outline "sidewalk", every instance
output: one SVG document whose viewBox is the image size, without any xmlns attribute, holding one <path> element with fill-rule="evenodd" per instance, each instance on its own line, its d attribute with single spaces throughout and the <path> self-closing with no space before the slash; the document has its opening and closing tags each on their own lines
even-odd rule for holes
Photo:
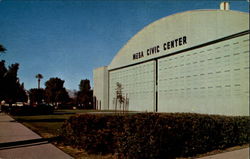
<svg viewBox="0 0 250 159">
<path fill-rule="evenodd" d="M 43 139 L 38 135 L 32 131 L 16 121 L 7 115 L 0 113 L 0 159 L 72 159 L 72 157 L 65 153 L 48 142 L 47 140 Z"/>
<path fill-rule="evenodd" d="M 245 148 L 243 149 L 237 150 L 229 152 L 222 153 L 214 155 L 203 157 L 197 159 L 249 159 L 249 148 Z"/>
</svg>

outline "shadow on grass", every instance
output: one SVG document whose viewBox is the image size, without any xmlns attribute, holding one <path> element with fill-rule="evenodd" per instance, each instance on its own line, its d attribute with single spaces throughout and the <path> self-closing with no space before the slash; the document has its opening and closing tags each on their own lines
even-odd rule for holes
<svg viewBox="0 0 250 159">
<path fill-rule="evenodd" d="M 74 112 L 55 112 L 51 115 L 71 115 L 72 114 L 73 115 L 77 113 Z"/>
</svg>

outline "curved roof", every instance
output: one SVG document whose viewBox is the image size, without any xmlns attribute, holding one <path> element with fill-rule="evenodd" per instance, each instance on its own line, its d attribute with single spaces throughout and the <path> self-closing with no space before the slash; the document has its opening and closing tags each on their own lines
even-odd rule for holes
<svg viewBox="0 0 250 159">
<path fill-rule="evenodd" d="M 147 60 L 166 55 L 167 54 L 195 46 L 231 35 L 244 31 L 249 30 L 249 14 L 241 12 L 229 10 L 193 10 L 195 11 L 190 11 L 179 13 L 165 17 L 150 24 L 144 28 L 140 31 L 128 41 L 126 45 L 122 48 L 119 51 L 113 59 L 108 68 L 110 70 L 141 62 Z M 170 49 L 164 49 L 167 43 L 183 37 L 186 37 L 187 44 L 179 45 Z M 154 50 L 154 47 L 158 48 L 160 52 L 148 55 L 147 54 L 147 50 L 151 48 Z M 141 52 L 143 52 L 143 57 L 133 59 L 133 55 L 141 56 Z"/>
</svg>

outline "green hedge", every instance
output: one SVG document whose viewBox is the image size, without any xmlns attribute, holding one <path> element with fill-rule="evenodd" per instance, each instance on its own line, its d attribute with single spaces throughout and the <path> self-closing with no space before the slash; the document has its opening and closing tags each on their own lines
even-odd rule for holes
<svg viewBox="0 0 250 159">
<path fill-rule="evenodd" d="M 100 153 L 104 154 L 109 153 L 114 153 L 116 149 L 118 142 L 117 138 L 118 139 L 119 134 L 123 131 L 123 125 L 117 125 L 118 123 L 122 123 L 123 117 L 119 116 L 101 115 L 93 115 L 85 114 L 87 115 L 74 116 L 70 117 L 63 125 L 61 131 L 61 137 L 63 138 L 63 142 L 66 144 L 74 146 L 78 148 L 82 148 L 86 150 L 87 152 L 92 153 Z"/>
<path fill-rule="evenodd" d="M 233 146 L 249 143 L 249 137 L 248 135 L 250 130 L 249 125 L 250 117 L 235 117 L 212 115 L 206 115 L 186 113 L 166 113 L 162 114 L 150 113 L 139 113 L 141 114 L 119 115 L 121 116 L 111 115 L 91 115 L 89 114 L 72 117 L 63 124 L 61 135 L 65 144 L 69 144 L 79 148 L 83 148 L 90 153 L 117 153 L 119 158 L 140 159 L 154 158 L 159 159 L 193 156 L 202 153 L 217 149 L 222 149 Z"/>
</svg>

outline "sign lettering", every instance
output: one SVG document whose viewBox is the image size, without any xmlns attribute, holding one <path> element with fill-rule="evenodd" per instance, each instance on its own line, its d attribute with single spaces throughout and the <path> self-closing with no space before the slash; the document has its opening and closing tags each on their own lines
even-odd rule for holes
<svg viewBox="0 0 250 159">
<path fill-rule="evenodd" d="M 188 37 L 185 36 L 163 43 L 162 47 L 164 51 L 169 50 L 173 48 L 187 44 L 187 38 Z M 147 49 L 146 51 L 146 55 L 148 56 L 160 53 L 161 52 L 161 48 L 160 45 L 158 45 Z M 144 52 L 142 51 L 138 52 L 133 54 L 133 60 L 139 59 L 144 57 Z"/>
</svg>

